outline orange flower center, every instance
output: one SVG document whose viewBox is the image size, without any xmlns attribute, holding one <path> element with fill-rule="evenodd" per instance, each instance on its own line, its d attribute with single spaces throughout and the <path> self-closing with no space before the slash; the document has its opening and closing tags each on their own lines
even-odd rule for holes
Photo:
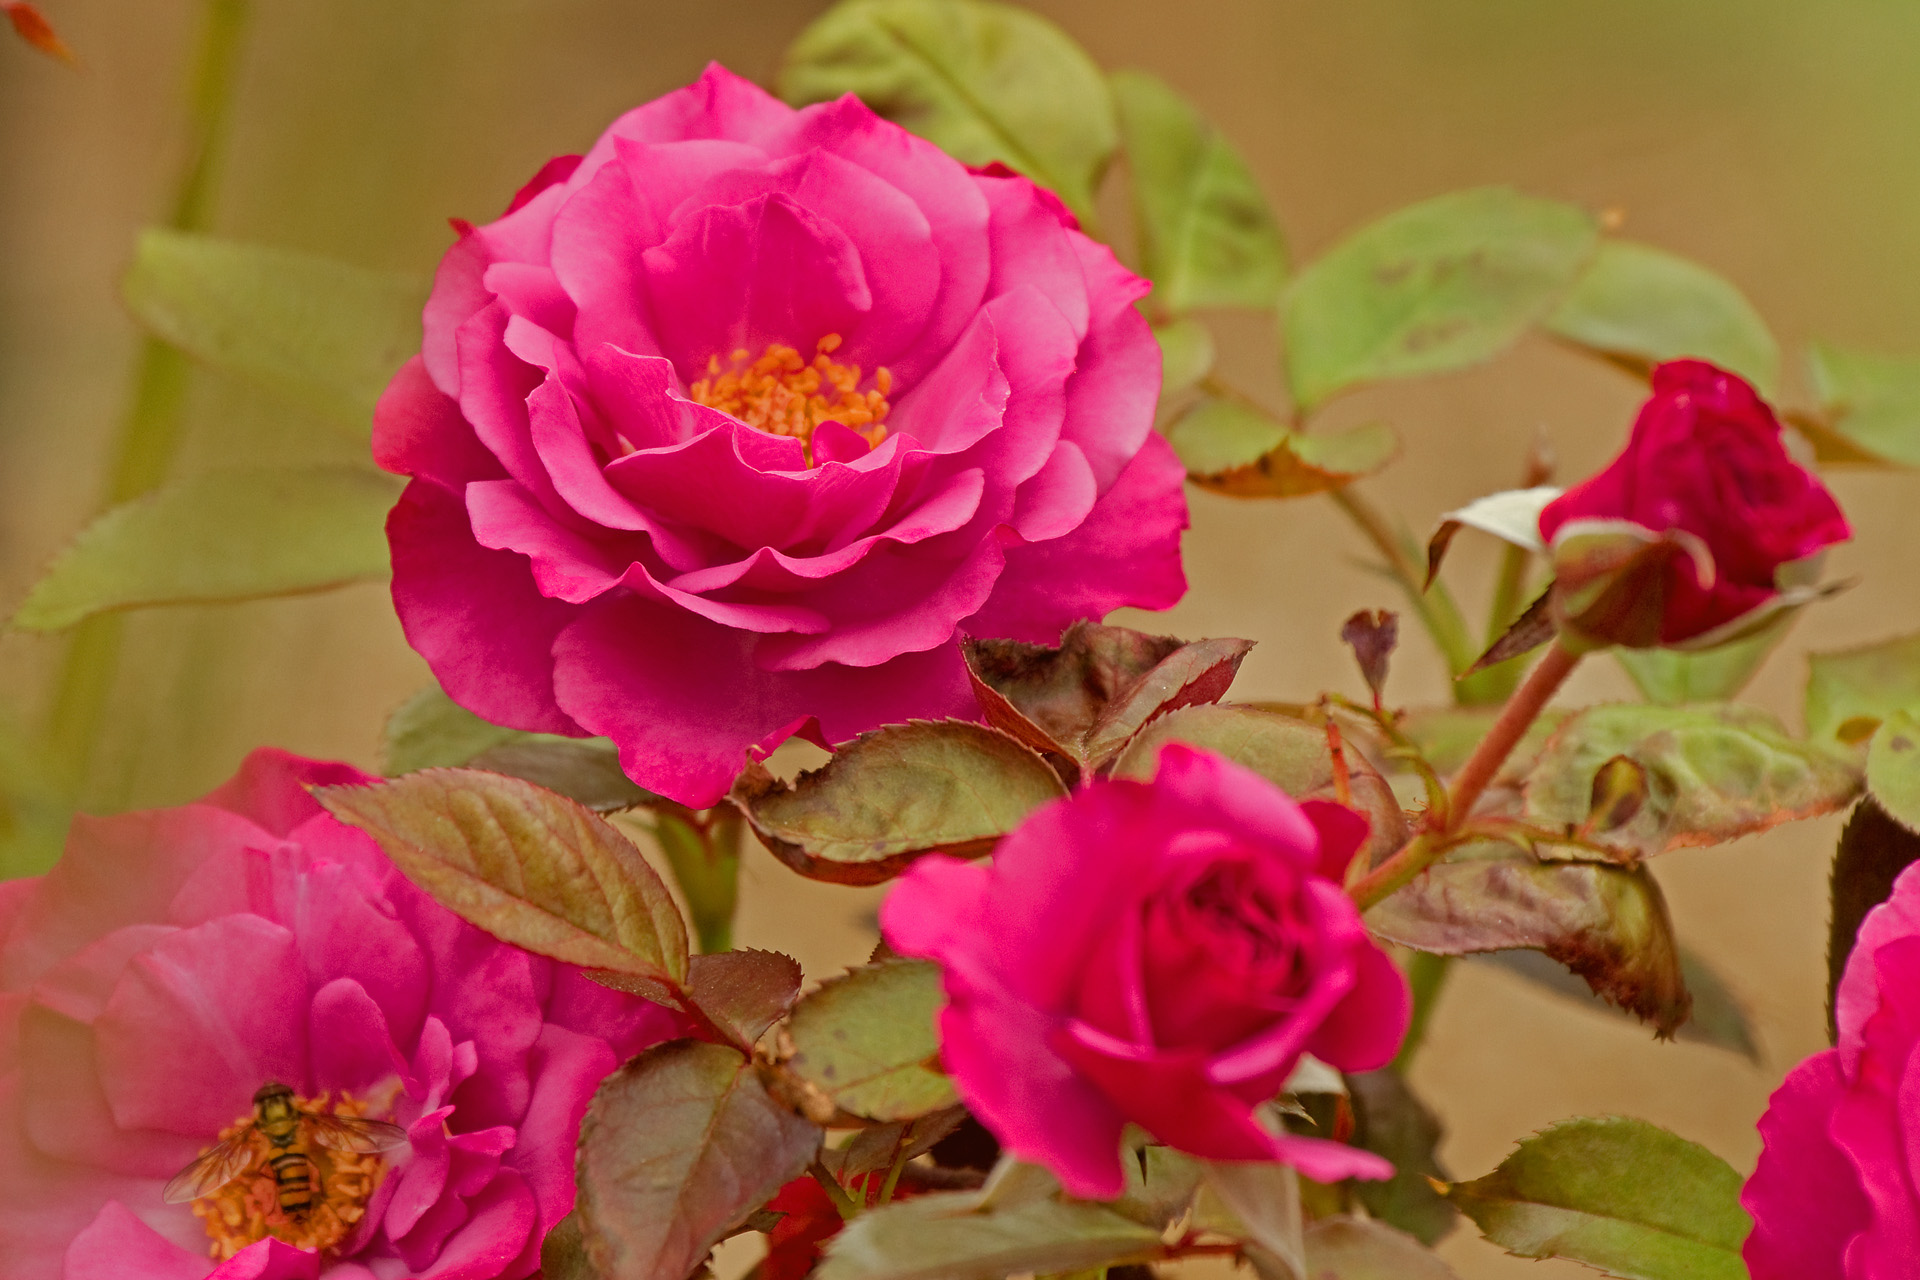
<svg viewBox="0 0 1920 1280">
<path fill-rule="evenodd" d="M 193 1202 L 190 1209 L 202 1222 L 211 1242 L 209 1256 L 222 1262 L 269 1235 L 293 1246 L 328 1253 L 348 1237 L 364 1217 L 367 1204 L 387 1169 L 381 1155 L 332 1150 L 305 1139 L 296 1144 L 310 1163 L 311 1205 L 294 1215 L 282 1210 L 278 1183 L 267 1161 L 274 1152 L 265 1136 L 255 1128 L 250 1134 L 255 1157 L 245 1172 L 212 1193 Z M 323 1095 L 314 1099 L 297 1098 L 294 1105 L 303 1112 L 359 1117 L 367 1113 L 367 1104 L 351 1095 Z M 253 1125 L 251 1112 L 220 1133 L 223 1142 Z"/>
<path fill-rule="evenodd" d="M 757 359 L 744 349 L 735 351 L 724 366 L 717 355 L 709 358 L 707 376 L 691 385 L 689 397 L 700 404 L 719 409 L 764 432 L 797 438 L 807 445 L 810 462 L 812 434 L 823 421 L 839 421 L 875 445 L 885 438 L 892 376 L 884 366 L 874 371 L 871 389 L 861 390 L 862 369 L 834 361 L 830 356 L 842 343 L 841 335 L 831 334 L 820 340 L 811 363 L 803 359 L 797 349 L 779 344 L 770 344 Z"/>
</svg>

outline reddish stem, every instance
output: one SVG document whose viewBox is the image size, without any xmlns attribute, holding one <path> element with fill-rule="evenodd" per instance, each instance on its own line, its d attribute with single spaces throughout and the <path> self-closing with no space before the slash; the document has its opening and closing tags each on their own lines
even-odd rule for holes
<svg viewBox="0 0 1920 1280">
<path fill-rule="evenodd" d="M 1363 911 L 1401 888 L 1440 857 L 1453 843 L 1446 838 L 1458 832 L 1468 819 L 1474 805 L 1580 658 L 1555 642 L 1502 709 L 1500 715 L 1453 780 L 1439 826 L 1422 833 L 1352 886 L 1351 895 Z"/>
</svg>

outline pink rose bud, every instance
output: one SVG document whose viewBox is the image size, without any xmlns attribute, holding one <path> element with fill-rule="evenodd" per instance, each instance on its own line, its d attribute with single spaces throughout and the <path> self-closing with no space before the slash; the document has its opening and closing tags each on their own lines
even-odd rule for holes
<svg viewBox="0 0 1920 1280">
<path fill-rule="evenodd" d="M 44 877 L 0 883 L 0 1268 L 5 1280 L 365 1280 L 376 1275 L 515 1280 L 538 1272 L 543 1239 L 575 1204 L 574 1153 L 582 1117 L 598 1083 L 631 1054 L 685 1031 L 680 1016 L 494 939 L 415 889 L 367 836 L 324 813 L 306 786 L 372 782 L 356 770 L 264 750 L 250 756 L 236 778 L 195 805 L 75 821 L 63 859 Z M 284 1085 L 309 1160 L 277 1173 L 263 1161 L 256 1098 Z M 239 1164 L 195 1180 L 199 1154 L 250 1132 Z M 314 1119 L 385 1136 L 349 1151 L 333 1144 Z"/>
<path fill-rule="evenodd" d="M 1164 748 L 1154 781 L 1101 781 L 1038 810 L 998 845 L 990 866 L 936 855 L 916 862 L 882 906 L 882 931 L 896 951 L 940 963 L 949 1002 L 939 1017 L 943 1059 L 964 1101 L 1014 1155 L 1047 1166 L 1075 1196 L 1111 1199 L 1123 1190 L 1122 1127 L 1132 1121 L 1166 1144 L 1208 1159 L 1284 1161 L 1320 1181 L 1390 1177 L 1392 1166 L 1375 1155 L 1326 1140 L 1286 1135 L 1264 1126 L 1255 1109 L 1276 1096 L 1304 1052 L 1351 1072 L 1379 1068 L 1393 1057 L 1409 1023 L 1408 989 L 1394 964 L 1370 939 L 1341 882 L 1367 834 L 1367 821 L 1352 810 L 1324 801 L 1297 803 L 1263 778 L 1209 753 L 1176 744 Z"/>
<path fill-rule="evenodd" d="M 1916 1190 L 1913 1132 L 1920 1093 L 1920 865 L 1902 872 L 1889 899 L 1865 916 L 1836 993 L 1837 1046 L 1801 1062 L 1776 1091 L 1759 1126 L 1765 1147 L 1741 1200 L 1756 1223 L 1743 1252 L 1753 1280 L 1888 1280 L 1920 1274 L 1920 1190 Z"/>
<path fill-rule="evenodd" d="M 1182 468 L 1153 426 L 1161 355 L 1136 302 L 1148 288 L 1026 178 L 970 170 L 849 97 L 797 111 L 715 65 L 696 83 L 619 118 L 584 156 L 551 161 L 497 222 L 467 228 L 441 265 L 426 313 L 423 353 L 396 376 L 377 412 L 373 450 L 382 466 L 414 478 L 389 520 L 394 600 L 407 635 L 455 700 L 493 722 L 528 730 L 611 736 L 636 782 L 692 806 L 723 796 L 747 754 L 798 733 L 827 744 L 902 719 L 977 714 L 957 640 L 961 633 L 1054 643 L 1068 623 L 1125 606 L 1168 607 L 1185 592 L 1178 545 L 1187 521 Z"/>
<path fill-rule="evenodd" d="M 1775 414 L 1748 383 L 1701 360 L 1679 360 L 1660 365 L 1652 375 L 1653 394 L 1639 412 L 1626 450 L 1602 472 L 1560 496 L 1542 511 L 1538 525 L 1554 556 L 1557 577 L 1554 601 L 1556 617 L 1576 642 L 1635 647 L 1706 645 L 1734 635 L 1782 596 L 1782 572 L 1852 535 L 1846 520 L 1821 482 L 1786 453 Z"/>
</svg>

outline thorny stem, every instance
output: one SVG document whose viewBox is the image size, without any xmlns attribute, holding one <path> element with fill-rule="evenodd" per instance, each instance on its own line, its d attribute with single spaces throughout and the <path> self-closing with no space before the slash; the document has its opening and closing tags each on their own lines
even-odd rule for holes
<svg viewBox="0 0 1920 1280">
<path fill-rule="evenodd" d="M 200 231 L 210 224 L 221 163 L 224 157 L 243 39 L 252 0 L 206 0 L 194 66 L 187 88 L 187 148 L 165 224 L 176 230 Z M 111 464 L 104 505 L 116 506 L 160 486 L 173 462 L 184 427 L 189 368 L 184 355 L 151 335 L 141 341 L 132 391 Z M 102 730 L 121 649 L 123 619 L 115 613 L 89 617 L 76 628 L 63 661 L 44 744 L 55 769 L 76 792 L 86 782 Z"/>
<path fill-rule="evenodd" d="M 1440 825 L 1419 834 L 1384 863 L 1372 870 L 1352 887 L 1352 897 L 1363 911 L 1405 885 L 1445 852 L 1468 819 L 1475 804 L 1534 721 L 1580 659 L 1556 641 L 1501 710 L 1497 719 L 1453 780 L 1444 814 L 1431 815 Z"/>
</svg>

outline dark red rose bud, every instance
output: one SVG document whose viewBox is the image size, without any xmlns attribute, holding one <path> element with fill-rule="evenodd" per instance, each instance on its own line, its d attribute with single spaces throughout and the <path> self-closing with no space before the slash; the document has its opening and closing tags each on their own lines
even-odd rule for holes
<svg viewBox="0 0 1920 1280">
<path fill-rule="evenodd" d="M 1600 644 L 1702 647 L 1730 637 L 1770 608 L 1791 601 L 1780 571 L 1852 536 L 1832 495 L 1784 450 L 1778 418 L 1747 382 L 1700 360 L 1679 360 L 1655 368 L 1652 395 L 1639 412 L 1626 450 L 1599 474 L 1566 492 L 1542 510 L 1538 528 L 1554 554 L 1557 579 L 1554 606 L 1560 624 L 1574 640 Z"/>
</svg>

